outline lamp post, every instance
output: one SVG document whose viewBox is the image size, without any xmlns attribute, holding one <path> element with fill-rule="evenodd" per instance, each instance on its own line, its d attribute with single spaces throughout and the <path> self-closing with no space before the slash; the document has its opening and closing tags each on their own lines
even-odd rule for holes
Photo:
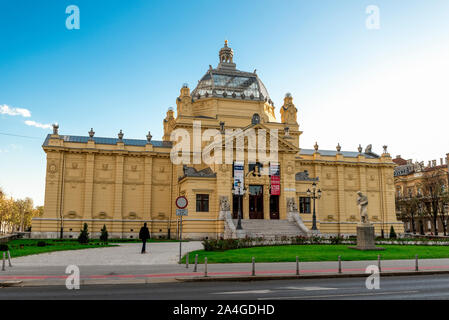
<svg viewBox="0 0 449 320">
<path fill-rule="evenodd" d="M 317 186 L 315 182 L 313 182 L 312 187 L 312 192 L 309 188 L 307 191 L 307 195 L 311 198 L 313 199 L 313 218 L 312 231 L 316 231 L 318 230 L 316 224 L 316 209 L 315 201 L 316 199 L 320 199 L 322 193 L 320 189 L 316 190 L 316 186 Z"/>
<path fill-rule="evenodd" d="M 245 192 L 246 190 L 246 188 L 241 189 L 241 180 L 238 180 L 237 183 L 237 190 L 235 189 L 235 185 L 233 185 L 232 190 L 236 196 L 237 194 L 238 196 L 238 222 L 236 228 L 236 230 L 242 230 L 241 220 L 242 218 L 241 202 L 241 198 Z"/>
</svg>

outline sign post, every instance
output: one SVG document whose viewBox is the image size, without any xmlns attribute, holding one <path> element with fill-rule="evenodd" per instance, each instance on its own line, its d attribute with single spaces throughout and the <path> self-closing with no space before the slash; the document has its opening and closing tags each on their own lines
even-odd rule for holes
<svg viewBox="0 0 449 320">
<path fill-rule="evenodd" d="M 187 198 L 183 196 L 178 196 L 175 203 L 178 209 L 176 209 L 176 215 L 180 217 L 180 223 L 179 244 L 179 263 L 181 263 L 182 253 L 182 226 L 183 216 L 187 216 L 188 214 L 188 210 L 186 209 L 188 204 L 188 202 Z"/>
</svg>

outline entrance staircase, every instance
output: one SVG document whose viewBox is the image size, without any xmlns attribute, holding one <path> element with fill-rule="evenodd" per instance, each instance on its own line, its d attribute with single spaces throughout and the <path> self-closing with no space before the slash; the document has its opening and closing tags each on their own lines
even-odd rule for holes
<svg viewBox="0 0 449 320">
<path fill-rule="evenodd" d="M 246 232 L 246 236 L 250 238 L 255 238 L 262 237 L 266 239 L 273 239 L 278 238 L 283 236 L 290 237 L 301 236 L 305 236 L 304 232 L 301 231 L 295 222 L 293 222 L 286 220 L 274 220 L 250 219 L 246 220 L 241 220 L 242 225 L 242 229 Z M 234 225 L 237 226 L 237 219 L 233 219 Z"/>
</svg>

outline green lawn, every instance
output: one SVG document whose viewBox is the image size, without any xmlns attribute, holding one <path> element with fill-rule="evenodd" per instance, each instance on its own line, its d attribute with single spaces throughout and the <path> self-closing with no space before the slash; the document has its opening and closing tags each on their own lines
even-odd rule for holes
<svg viewBox="0 0 449 320">
<path fill-rule="evenodd" d="M 370 260 L 376 260 L 379 253 L 382 259 L 390 260 L 397 259 L 414 259 L 416 254 L 422 259 L 429 258 L 449 258 L 449 246 L 431 246 L 397 245 L 382 245 L 385 251 L 360 251 L 348 248 L 348 245 L 286 245 L 282 246 L 273 246 L 246 248 L 221 251 L 206 251 L 202 250 L 194 251 L 189 253 L 189 262 L 193 264 L 195 254 L 198 254 L 198 259 L 199 263 L 204 263 L 204 257 L 208 257 L 208 263 L 250 263 L 253 256 L 256 262 L 292 262 L 296 261 L 296 255 L 301 262 L 323 261 L 337 261 L 339 254 L 343 261 Z M 185 263 L 185 256 L 182 261 Z"/>
</svg>

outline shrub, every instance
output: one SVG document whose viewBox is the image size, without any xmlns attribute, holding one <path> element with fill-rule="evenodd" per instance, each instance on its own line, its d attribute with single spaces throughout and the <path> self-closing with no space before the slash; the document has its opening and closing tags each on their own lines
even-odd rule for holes
<svg viewBox="0 0 449 320">
<path fill-rule="evenodd" d="M 391 238 L 396 239 L 397 237 L 397 235 L 396 234 L 393 226 L 391 226 L 390 230 L 390 234 L 389 238 Z"/>
<path fill-rule="evenodd" d="M 334 237 L 331 237 L 330 239 L 330 243 L 334 245 L 340 244 L 344 239 L 342 238 L 344 237 L 338 236 Z"/>
<path fill-rule="evenodd" d="M 100 240 L 104 243 L 107 243 L 108 241 L 108 232 L 105 224 L 101 230 Z"/>
<path fill-rule="evenodd" d="M 294 239 L 293 237 L 292 244 L 301 245 L 305 244 L 307 242 L 307 238 L 303 236 L 296 236 Z"/>
<path fill-rule="evenodd" d="M 87 223 L 84 223 L 83 228 L 80 232 L 78 239 L 78 242 L 81 244 L 87 244 L 89 242 L 89 238 L 88 227 Z"/>
<path fill-rule="evenodd" d="M 6 244 L 0 244 L 0 252 L 3 251 L 8 251 L 9 249 L 8 245 Z"/>
<path fill-rule="evenodd" d="M 44 247 L 48 244 L 44 241 L 38 241 L 37 244 L 38 247 Z"/>
</svg>

